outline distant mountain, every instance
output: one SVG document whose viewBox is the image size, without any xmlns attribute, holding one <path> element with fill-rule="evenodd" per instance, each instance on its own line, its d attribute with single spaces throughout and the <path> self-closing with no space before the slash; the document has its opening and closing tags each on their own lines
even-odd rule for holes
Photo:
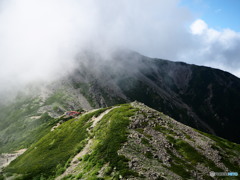
<svg viewBox="0 0 240 180">
<path fill-rule="evenodd" d="M 83 109 L 87 110 L 129 102 L 136 100 L 160 111 L 172 117 L 178 121 L 184 124 L 205 132 L 211 133 L 235 142 L 240 143 L 240 123 L 239 119 L 240 105 L 240 79 L 226 72 L 220 70 L 178 62 L 173 62 L 165 60 L 149 58 L 134 52 L 123 50 L 108 55 L 104 55 L 91 52 L 85 52 L 80 54 L 76 60 L 75 64 L 75 69 L 62 78 L 51 83 L 30 84 L 28 87 L 20 92 L 16 98 L 9 103 L 0 103 L 0 153 L 5 152 L 9 152 L 21 148 L 27 147 L 39 139 L 44 135 L 43 130 L 48 129 L 55 123 L 55 118 L 70 110 L 79 110 Z"/>
<path fill-rule="evenodd" d="M 174 62 L 158 59 L 153 59 L 146 57 L 134 52 L 126 51 L 119 51 L 110 57 L 104 59 L 96 54 L 91 53 L 87 53 L 83 56 L 79 57 L 80 61 L 76 63 L 77 69 L 67 77 L 67 81 L 70 81 L 74 88 L 79 89 L 94 107 L 102 107 L 116 104 L 117 103 L 130 102 L 136 100 L 143 102 L 147 105 L 163 112 L 171 116 L 180 122 L 203 131 L 223 137 L 232 141 L 240 143 L 240 124 L 238 111 L 240 113 L 240 79 L 226 72 L 211 68 L 201 66 L 191 65 L 180 62 Z"/>
<path fill-rule="evenodd" d="M 111 107 L 92 110 L 73 118 L 68 118 L 64 115 L 54 120 L 52 125 L 41 139 L 33 143 L 23 154 L 13 161 L 3 171 L 1 178 L 6 177 L 16 179 L 105 179 L 212 179 L 209 172 L 240 172 L 240 145 L 235 144 L 223 139 L 197 130 L 184 125 L 167 116 L 162 113 L 148 107 L 141 103 L 135 102 L 129 104 L 118 105 Z"/>
</svg>

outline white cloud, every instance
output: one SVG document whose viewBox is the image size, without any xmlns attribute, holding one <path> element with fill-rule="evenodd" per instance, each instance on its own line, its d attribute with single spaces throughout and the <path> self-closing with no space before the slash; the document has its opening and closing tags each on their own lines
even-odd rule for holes
<svg viewBox="0 0 240 180">
<path fill-rule="evenodd" d="M 197 64 L 209 66 L 222 69 L 230 72 L 240 77 L 240 63 L 239 59 L 240 55 L 240 33 L 229 29 L 215 30 L 217 29 L 209 28 L 208 25 L 202 20 L 197 20 L 193 22 L 190 28 L 192 34 L 191 36 L 195 39 L 192 43 L 197 45 L 187 51 L 180 52 L 183 58 L 183 53 L 185 59 L 188 58 L 188 62 L 197 63 Z"/>
<path fill-rule="evenodd" d="M 209 65 L 217 67 L 221 64 L 221 68 L 231 71 L 233 73 L 239 72 L 240 65 L 238 61 L 239 53 L 239 33 L 229 29 L 225 29 L 221 31 L 210 28 L 207 23 L 200 19 L 196 20 L 190 27 L 190 32 L 185 25 L 192 21 L 192 16 L 189 10 L 183 7 L 178 6 L 179 0 L 154 0 L 150 1 L 146 0 L 118 0 L 114 1 L 110 0 L 1 0 L 0 6 L 0 86 L 5 88 L 11 84 L 22 83 L 26 83 L 38 79 L 49 79 L 57 77 L 74 66 L 74 59 L 79 50 L 86 47 L 91 47 L 107 54 L 113 47 L 126 47 L 148 56 L 174 60 L 179 60 L 193 63 Z"/>
<path fill-rule="evenodd" d="M 172 59 L 180 47 L 184 47 L 186 43 L 183 39 L 186 33 L 184 23 L 190 15 L 187 9 L 177 7 L 178 0 L 171 0 L 167 1 L 161 0 L 153 0 L 150 2 L 147 0 L 138 1 L 119 0 L 114 1 L 108 0 L 9 0 L 2 0 L 0 12 L 0 64 L 0 84 L 8 85 L 11 81 L 23 83 L 38 79 L 50 79 L 57 76 L 61 73 L 73 66 L 75 55 L 83 48 L 90 46 L 95 49 L 101 50 L 116 46 L 123 46 L 138 51 L 142 54 Z M 169 52 L 171 46 L 172 53 Z"/>
<path fill-rule="evenodd" d="M 192 34 L 196 35 L 200 35 L 204 33 L 204 30 L 205 32 L 208 28 L 208 26 L 203 20 L 199 19 L 197 20 L 193 23 L 192 24 L 190 27 Z"/>
<path fill-rule="evenodd" d="M 0 31 L 0 60 L 1 64 L 0 69 L 0 82 L 5 81 L 9 82 L 14 80 L 14 83 L 21 82 L 26 83 L 33 80 L 40 79 L 48 79 L 56 74 L 61 68 L 63 73 L 63 67 L 70 68 L 67 66 L 72 66 L 71 61 L 79 50 L 81 45 L 85 44 L 94 28 L 96 19 L 94 6 L 90 2 L 85 2 L 83 7 L 76 0 L 49 0 L 51 1 L 41 0 L 11 0 L 5 3 L 5 8 L 2 8 L 0 15 L 0 22 L 1 26 Z M 91 13 L 86 12 L 88 8 L 91 8 Z M 87 20 L 83 17 L 87 15 Z"/>
</svg>

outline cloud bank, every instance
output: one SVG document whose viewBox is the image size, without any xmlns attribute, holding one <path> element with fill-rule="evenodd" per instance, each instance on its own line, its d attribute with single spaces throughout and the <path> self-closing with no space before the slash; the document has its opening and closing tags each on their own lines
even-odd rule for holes
<svg viewBox="0 0 240 180">
<path fill-rule="evenodd" d="M 200 19 L 198 19 L 191 24 L 190 29 L 191 35 L 193 39 L 192 43 L 196 45 L 196 47 L 192 48 L 185 52 L 181 52 L 183 58 L 184 57 L 191 58 L 190 62 L 208 66 L 219 68 L 230 72 L 240 77 L 240 32 L 236 32 L 230 29 L 224 29 L 218 30 L 208 27 L 207 23 Z M 179 58 L 181 60 L 181 54 Z"/>
<path fill-rule="evenodd" d="M 11 84 L 21 85 L 36 80 L 45 80 L 60 76 L 66 70 L 73 68 L 76 55 L 81 49 L 90 48 L 107 53 L 113 48 L 120 47 L 131 49 L 139 52 L 147 56 L 212 66 L 227 70 L 240 76 L 240 64 L 238 60 L 240 43 L 240 33 L 228 29 L 224 29 L 219 31 L 211 28 L 202 20 L 198 20 L 194 21 L 192 14 L 187 8 L 179 6 L 179 0 L 154 0 L 150 1 L 146 0 L 118 0 L 114 1 L 108 0 L 2 0 L 0 3 L 0 83 L 1 89 L 5 89 Z M 190 27 L 186 26 L 191 22 L 193 22 Z"/>
</svg>

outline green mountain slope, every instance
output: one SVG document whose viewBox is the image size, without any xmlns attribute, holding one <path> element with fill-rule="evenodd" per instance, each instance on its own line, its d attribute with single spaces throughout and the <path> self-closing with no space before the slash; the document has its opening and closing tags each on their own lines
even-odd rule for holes
<svg viewBox="0 0 240 180">
<path fill-rule="evenodd" d="M 25 92 L 20 92 L 15 99 L 10 102 L 0 106 L 0 153 L 9 152 L 26 147 L 40 138 L 48 132 L 52 128 L 52 124 L 56 123 L 56 118 L 63 114 L 65 112 L 71 110 L 88 110 L 92 109 L 91 105 L 88 102 L 80 92 L 78 92 L 68 84 L 63 82 L 59 82 L 51 85 L 44 85 L 33 87 L 28 87 Z"/>
<path fill-rule="evenodd" d="M 87 112 L 75 118 L 63 122 L 47 133 L 39 140 L 31 145 L 26 152 L 13 161 L 4 170 L 3 176 L 14 177 L 20 179 L 123 179 L 213 179 L 209 175 L 209 171 L 222 172 L 240 172 L 240 145 L 228 141 L 199 131 L 182 124 L 163 114 L 140 103 L 134 102 L 135 103 L 114 106 L 109 108 L 100 109 Z M 55 122 L 62 120 L 63 116 Z"/>
</svg>

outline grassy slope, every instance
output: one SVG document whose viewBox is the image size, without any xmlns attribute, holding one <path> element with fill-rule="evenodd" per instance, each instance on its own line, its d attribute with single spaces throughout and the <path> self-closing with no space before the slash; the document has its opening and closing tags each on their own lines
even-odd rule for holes
<svg viewBox="0 0 240 180">
<path fill-rule="evenodd" d="M 86 143 L 86 140 L 88 136 L 94 137 L 94 148 L 92 154 L 85 157 L 83 161 L 84 165 L 83 171 L 77 176 L 82 176 L 83 174 L 88 178 L 92 178 L 96 177 L 97 173 L 105 163 L 109 163 L 108 174 L 111 174 L 114 168 L 117 173 L 114 175 L 118 178 L 119 174 L 126 176 L 132 174 L 137 174 L 127 168 L 127 159 L 122 156 L 118 156 L 117 152 L 121 146 L 127 139 L 127 127 L 129 124 L 129 117 L 133 115 L 135 110 L 129 105 L 122 105 L 114 109 L 104 116 L 100 122 L 96 126 L 90 134 L 87 132 L 87 128 L 91 126 L 91 122 L 87 122 L 91 117 L 96 116 L 106 109 L 101 109 L 92 113 L 82 116 L 78 119 L 72 119 L 64 123 L 55 130 L 49 133 L 29 148 L 27 152 L 14 161 L 6 168 L 5 172 L 11 173 L 24 174 L 23 179 L 27 179 L 44 177 L 50 179 L 64 172 L 73 156 L 83 148 Z"/>
<path fill-rule="evenodd" d="M 57 173 L 62 172 L 65 165 L 69 158 L 73 157 L 76 153 L 80 151 L 84 145 L 84 141 L 88 136 L 87 128 L 92 124 L 89 122 L 86 122 L 92 117 L 98 115 L 106 109 L 100 109 L 100 110 L 87 114 L 83 115 L 77 119 L 72 119 L 59 126 L 56 130 L 50 132 L 29 148 L 26 153 L 25 153 L 16 160 L 12 162 L 6 171 L 15 173 L 20 174 L 24 174 L 24 179 L 30 179 L 34 177 L 38 177 L 42 175 L 44 177 L 54 176 Z"/>
<path fill-rule="evenodd" d="M 114 109 L 102 118 L 102 119 L 93 130 L 94 141 L 95 145 L 91 154 L 87 154 L 83 159 L 81 170 L 82 172 L 75 177 L 83 177 L 89 179 L 97 179 L 98 172 L 102 167 L 108 163 L 108 167 L 105 170 L 104 174 L 105 178 L 110 178 L 118 179 L 119 175 L 126 177 L 130 175 L 138 176 L 137 174 L 128 168 L 127 164 L 128 160 L 123 156 L 118 155 L 117 151 L 121 148 L 122 144 L 127 141 L 127 126 L 130 124 L 129 117 L 134 115 L 135 109 L 128 104 L 126 104 Z"/>
<path fill-rule="evenodd" d="M 0 124 L 0 153 L 5 152 L 9 152 L 18 149 L 27 147 L 31 144 L 36 140 L 37 140 L 45 134 L 44 131 L 50 128 L 55 121 L 54 119 L 50 117 L 46 114 L 41 114 L 41 117 L 38 119 L 31 119 L 31 116 L 39 115 L 37 111 L 39 107 L 39 99 L 35 98 L 29 98 L 23 97 L 16 100 L 16 103 L 9 105 L 0 108 L 0 119 L 1 117 Z"/>
<path fill-rule="evenodd" d="M 0 153 L 4 153 L 14 151 L 22 148 L 26 148 L 33 143 L 37 141 L 46 134 L 49 130 L 58 120 L 50 117 L 45 113 L 40 113 L 39 111 L 42 107 L 46 107 L 44 111 L 49 112 L 56 114 L 62 114 L 69 109 L 69 103 L 74 102 L 74 98 L 66 93 L 61 89 L 51 94 L 44 102 L 40 97 L 32 95 L 20 94 L 15 99 L 14 103 L 12 103 L 0 106 Z M 41 116 L 41 118 L 34 118 L 34 116 Z M 61 107 L 61 110 L 58 108 Z"/>
</svg>

